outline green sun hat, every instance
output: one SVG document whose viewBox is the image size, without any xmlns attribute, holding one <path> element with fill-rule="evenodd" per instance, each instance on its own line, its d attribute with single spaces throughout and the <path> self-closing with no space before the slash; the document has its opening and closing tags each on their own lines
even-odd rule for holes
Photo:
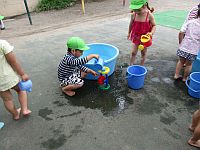
<svg viewBox="0 0 200 150">
<path fill-rule="evenodd" d="M 4 18 L 4 16 L 0 16 L 0 20 L 3 20 Z"/>
<path fill-rule="evenodd" d="M 87 50 L 90 48 L 85 44 L 84 40 L 79 37 L 72 37 L 68 39 L 67 42 L 67 47 L 73 49 L 83 50 Z"/>
<path fill-rule="evenodd" d="M 131 4 L 130 4 L 129 8 L 133 10 L 138 9 L 139 9 L 148 1 L 146 0 L 131 0 Z"/>
</svg>

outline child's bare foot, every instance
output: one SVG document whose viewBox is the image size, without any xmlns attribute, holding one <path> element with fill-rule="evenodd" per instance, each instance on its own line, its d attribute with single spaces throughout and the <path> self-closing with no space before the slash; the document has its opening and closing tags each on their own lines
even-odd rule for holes
<svg viewBox="0 0 200 150">
<path fill-rule="evenodd" d="M 182 76 L 180 75 L 176 75 L 175 73 L 174 78 L 174 80 L 177 80 L 182 78 Z"/>
<path fill-rule="evenodd" d="M 192 132 L 194 132 L 194 129 L 191 124 L 188 129 Z"/>
<path fill-rule="evenodd" d="M 75 92 L 74 91 L 64 90 L 62 91 L 69 96 L 74 96 L 75 94 Z"/>
<path fill-rule="evenodd" d="M 200 148 L 200 140 L 196 141 L 192 141 L 191 138 L 188 142 L 188 144 L 195 147 Z"/>
<path fill-rule="evenodd" d="M 20 118 L 20 116 L 21 108 L 18 108 L 17 111 L 17 115 L 13 115 L 13 119 L 15 120 L 19 120 Z"/>
<path fill-rule="evenodd" d="M 187 79 L 183 78 L 182 81 L 183 82 L 185 83 Z"/>
<path fill-rule="evenodd" d="M 27 110 L 22 112 L 23 117 L 24 116 L 27 116 L 31 114 L 31 110 L 27 109 Z"/>
</svg>

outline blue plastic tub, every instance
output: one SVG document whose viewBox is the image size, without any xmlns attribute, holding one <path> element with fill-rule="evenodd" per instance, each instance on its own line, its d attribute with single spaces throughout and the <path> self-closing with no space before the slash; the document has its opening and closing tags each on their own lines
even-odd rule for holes
<svg viewBox="0 0 200 150">
<path fill-rule="evenodd" d="M 87 45 L 91 48 L 88 50 L 84 51 L 82 58 L 90 54 L 98 54 L 100 57 L 104 62 L 104 66 L 106 66 L 110 68 L 110 71 L 108 75 L 109 76 L 114 72 L 117 59 L 117 58 L 119 54 L 119 49 L 114 46 L 109 44 L 101 43 L 92 43 Z M 98 72 L 99 68 L 99 66 L 95 64 L 96 60 L 95 59 L 91 59 L 85 66 L 86 66 L 91 69 L 97 72 Z M 86 79 L 92 80 L 96 80 L 99 78 L 97 77 L 92 76 L 94 75 L 89 74 L 86 77 Z"/>
<path fill-rule="evenodd" d="M 190 72 L 200 72 L 200 50 L 195 61 L 193 62 L 192 67 L 192 71 Z"/>
<path fill-rule="evenodd" d="M 186 84 L 188 88 L 188 94 L 193 97 L 196 98 L 200 98 L 200 72 L 194 72 L 190 74 L 190 83 L 188 79 L 186 82 Z"/>
<path fill-rule="evenodd" d="M 132 65 L 134 66 L 129 66 L 127 69 L 128 76 L 126 77 L 128 82 L 128 86 L 133 89 L 140 89 L 144 86 L 144 82 L 147 71 L 147 70 L 144 66 L 136 65 Z"/>
</svg>

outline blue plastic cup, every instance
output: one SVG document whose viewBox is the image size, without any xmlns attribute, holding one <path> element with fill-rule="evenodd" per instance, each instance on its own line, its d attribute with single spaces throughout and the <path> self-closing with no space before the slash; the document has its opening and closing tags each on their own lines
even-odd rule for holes
<svg viewBox="0 0 200 150">
<path fill-rule="evenodd" d="M 103 70 L 104 66 L 104 60 L 101 58 L 97 59 L 96 59 L 94 64 L 97 71 L 98 70 Z"/>
<path fill-rule="evenodd" d="M 20 81 L 18 85 L 21 91 L 25 91 L 30 92 L 32 91 L 32 81 L 30 80 L 26 80 L 28 81 Z"/>
</svg>

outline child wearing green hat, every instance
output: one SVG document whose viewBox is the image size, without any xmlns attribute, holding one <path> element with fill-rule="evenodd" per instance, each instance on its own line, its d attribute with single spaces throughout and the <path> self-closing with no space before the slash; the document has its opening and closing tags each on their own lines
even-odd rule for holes
<svg viewBox="0 0 200 150">
<path fill-rule="evenodd" d="M 3 30 L 5 29 L 4 23 L 3 22 L 4 16 L 0 16 L 0 29 Z"/>
<path fill-rule="evenodd" d="M 58 69 L 58 78 L 60 82 L 60 86 L 61 86 L 63 92 L 69 96 L 74 96 L 75 94 L 75 92 L 73 90 L 77 89 L 83 86 L 84 81 L 82 79 L 89 73 L 93 74 L 95 76 L 98 74 L 94 71 L 84 66 L 87 62 L 93 58 L 99 59 L 99 56 L 96 54 L 91 54 L 86 57 L 80 58 L 79 58 L 82 54 L 84 50 L 88 50 L 90 48 L 85 44 L 84 40 L 78 37 L 72 37 L 68 39 L 67 44 L 68 50 L 67 54 L 64 55 L 64 57 L 59 64 Z"/>
<path fill-rule="evenodd" d="M 154 11 L 153 7 L 151 10 L 149 7 L 147 0 L 131 0 L 131 3 L 129 8 L 132 10 L 130 23 L 129 26 L 128 34 L 127 38 L 131 40 L 133 44 L 133 48 L 131 54 L 130 65 L 133 65 L 135 61 L 135 57 L 136 57 L 138 51 L 138 47 L 140 43 L 140 39 L 142 35 L 148 34 L 151 36 L 153 35 L 156 29 L 156 25 L 154 17 L 152 14 L 153 10 Z M 147 48 L 143 48 L 145 49 L 141 51 L 141 65 L 144 65 L 145 60 L 147 51 Z"/>
</svg>

